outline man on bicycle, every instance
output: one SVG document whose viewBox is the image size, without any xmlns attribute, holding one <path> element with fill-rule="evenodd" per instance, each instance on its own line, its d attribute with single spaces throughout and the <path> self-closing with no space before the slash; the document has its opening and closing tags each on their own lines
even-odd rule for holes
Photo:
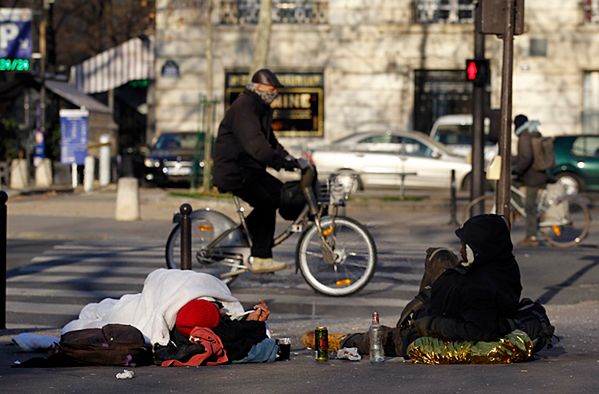
<svg viewBox="0 0 599 394">
<path fill-rule="evenodd" d="M 518 245 L 529 246 L 538 246 L 539 242 L 537 238 L 538 225 L 537 216 L 537 197 L 540 189 L 544 188 L 547 183 L 547 176 L 545 171 L 536 170 L 533 166 L 534 158 L 532 144 L 532 138 L 541 136 L 536 127 L 539 123 L 535 121 L 529 121 L 525 115 L 519 114 L 514 119 L 515 133 L 518 137 L 517 156 L 515 164 L 512 171 L 517 177 L 517 181 L 522 183 L 525 188 L 525 208 L 526 234 L 524 238 L 518 242 Z"/>
<path fill-rule="evenodd" d="M 215 143 L 214 156 L 213 184 L 222 192 L 229 192 L 247 202 L 254 210 L 245 218 L 252 241 L 249 271 L 256 273 L 273 272 L 285 269 L 286 264 L 273 261 L 272 256 L 273 239 L 275 228 L 276 212 L 279 205 L 282 183 L 267 172 L 265 168 L 270 167 L 278 171 L 282 168 L 291 171 L 297 167 L 297 160 L 292 157 L 277 140 L 272 129 L 272 110 L 270 105 L 278 94 L 278 89 L 284 87 L 275 75 L 270 69 L 261 69 L 256 72 L 244 91 L 233 103 L 225 115 L 220 125 Z"/>
</svg>

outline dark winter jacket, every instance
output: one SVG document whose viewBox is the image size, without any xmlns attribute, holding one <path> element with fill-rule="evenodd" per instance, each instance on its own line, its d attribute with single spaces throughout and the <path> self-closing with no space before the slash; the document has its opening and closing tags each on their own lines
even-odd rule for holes
<svg viewBox="0 0 599 394">
<path fill-rule="evenodd" d="M 513 169 L 513 173 L 516 174 L 524 186 L 533 187 L 539 187 L 544 186 L 547 182 L 547 176 L 545 172 L 533 169 L 533 163 L 534 159 L 532 145 L 532 138 L 536 137 L 540 137 L 540 133 L 535 131 L 532 135 L 529 130 L 525 130 L 519 135 L 518 142 L 518 152 L 515 164 Z"/>
<path fill-rule="evenodd" d="M 225 115 L 220 125 L 215 143 L 214 154 L 213 185 L 224 191 L 230 191 L 241 188 L 244 182 L 251 183 L 253 176 L 266 170 L 266 166 L 278 170 L 282 168 L 287 152 L 279 143 L 272 130 L 272 110 L 269 105 L 265 104 L 259 96 L 251 91 L 245 90 L 233 103 Z"/>
<path fill-rule="evenodd" d="M 473 249 L 475 256 L 474 262 L 466 269 L 450 269 L 433 283 L 430 302 L 430 320 L 425 335 L 432 335 L 453 340 L 494 340 L 511 331 L 506 317 L 513 316 L 517 309 L 522 289 L 518 265 L 512 253 L 513 248 L 508 227 L 503 218 L 497 215 L 479 215 L 470 219 L 460 228 L 456 230 L 456 235 Z"/>
</svg>

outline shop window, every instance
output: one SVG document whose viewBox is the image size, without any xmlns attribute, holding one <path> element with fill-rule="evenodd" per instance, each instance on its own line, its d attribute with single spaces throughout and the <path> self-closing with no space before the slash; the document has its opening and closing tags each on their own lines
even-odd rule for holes
<svg viewBox="0 0 599 394">
<path fill-rule="evenodd" d="M 474 20 L 475 0 L 414 0 L 416 22 L 424 24 L 443 23 L 459 24 L 472 23 Z"/>
<path fill-rule="evenodd" d="M 284 24 L 324 24 L 328 23 L 328 0 L 272 0 L 272 22 Z M 239 24 L 257 24 L 259 19 L 260 7 L 260 0 L 221 0 L 220 5 L 220 20 L 222 24 L 238 25 Z"/>
</svg>

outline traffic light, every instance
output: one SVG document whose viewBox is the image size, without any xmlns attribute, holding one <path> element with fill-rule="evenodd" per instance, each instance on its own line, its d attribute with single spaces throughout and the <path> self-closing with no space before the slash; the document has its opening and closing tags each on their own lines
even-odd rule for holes
<svg viewBox="0 0 599 394">
<path fill-rule="evenodd" d="M 466 71 L 466 80 L 472 82 L 478 86 L 484 86 L 488 84 L 489 80 L 490 73 L 489 66 L 489 59 L 467 59 L 465 73 Z"/>
</svg>

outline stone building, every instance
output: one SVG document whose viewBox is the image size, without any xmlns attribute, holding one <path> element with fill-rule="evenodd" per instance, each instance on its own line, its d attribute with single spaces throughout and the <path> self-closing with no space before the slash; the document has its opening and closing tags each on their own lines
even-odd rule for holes
<svg viewBox="0 0 599 394">
<path fill-rule="evenodd" d="M 474 1 L 462 0 L 273 0 L 271 39 L 267 65 L 282 75 L 283 82 L 289 87 L 276 103 L 275 124 L 281 138 L 303 142 L 318 139 L 329 141 L 353 132 L 372 128 L 413 129 L 427 132 L 435 119 L 444 114 L 471 112 L 471 83 L 465 80 L 465 59 L 473 57 L 474 35 L 473 31 Z M 254 50 L 260 0 L 212 0 L 213 12 L 207 16 L 208 0 L 156 0 L 156 43 L 155 124 L 157 133 L 174 130 L 191 132 L 206 129 L 202 100 L 207 96 L 208 77 L 207 46 L 208 25 L 212 25 L 212 41 L 213 97 L 216 101 L 214 127 L 218 125 L 226 107 L 246 83 Z M 540 120 L 544 134 L 599 132 L 599 0 L 526 0 L 524 34 L 514 37 L 513 114 L 524 113 Z M 486 38 L 486 55 L 491 65 L 491 80 L 488 90 L 490 108 L 498 108 L 500 100 L 502 53 L 502 40 L 489 34 Z"/>
</svg>

